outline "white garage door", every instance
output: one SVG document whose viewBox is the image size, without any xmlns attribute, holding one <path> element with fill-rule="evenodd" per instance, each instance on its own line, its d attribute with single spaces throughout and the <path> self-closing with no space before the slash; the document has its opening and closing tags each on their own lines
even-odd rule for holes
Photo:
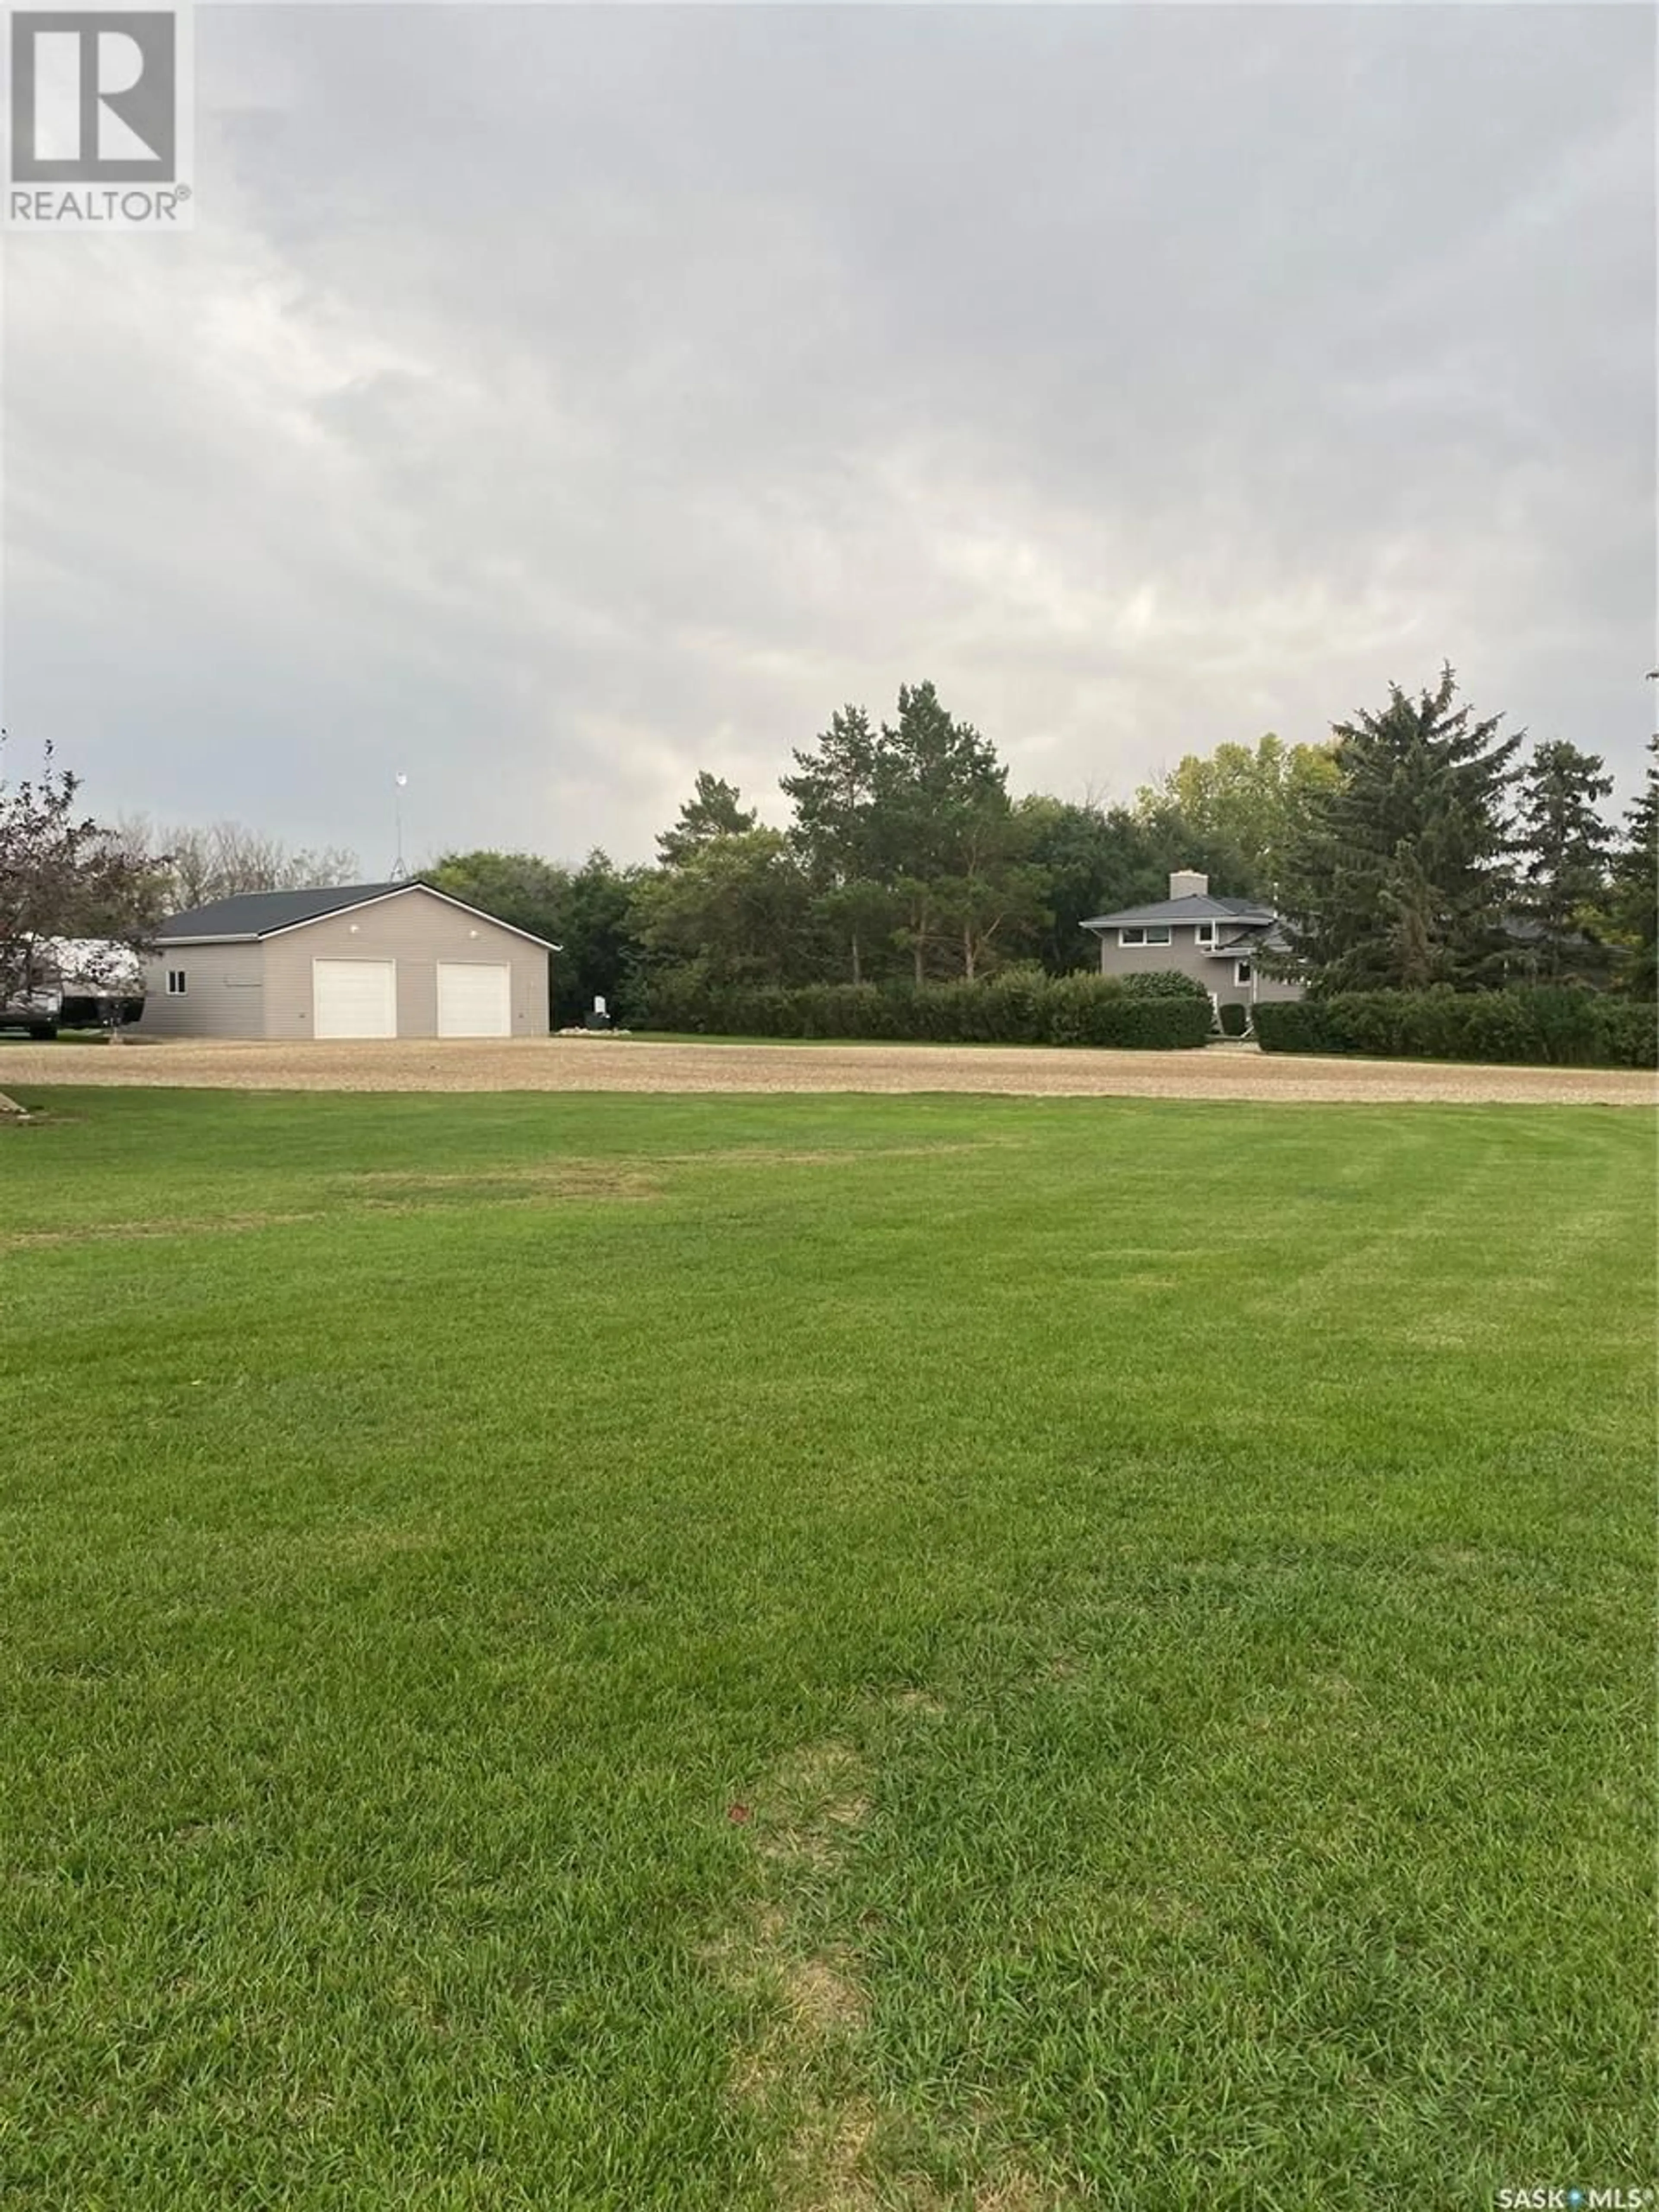
<svg viewBox="0 0 1659 2212">
<path fill-rule="evenodd" d="M 397 1035 L 395 963 L 391 961 L 313 960 L 313 1035 L 320 1039 L 391 1038 Z"/>
<path fill-rule="evenodd" d="M 476 1037 L 504 1036 L 511 1035 L 511 995 L 509 964 L 437 963 L 437 1026 L 440 1037 Z"/>
</svg>

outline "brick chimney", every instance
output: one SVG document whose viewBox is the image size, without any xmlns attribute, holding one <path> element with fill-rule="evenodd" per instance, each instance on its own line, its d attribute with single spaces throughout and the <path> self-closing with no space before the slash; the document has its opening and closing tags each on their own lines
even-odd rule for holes
<svg viewBox="0 0 1659 2212">
<path fill-rule="evenodd" d="M 1169 896 L 1172 901 L 1191 896 L 1206 896 L 1209 891 L 1209 879 L 1206 874 L 1189 870 L 1179 870 L 1171 872 L 1169 880 Z"/>
</svg>

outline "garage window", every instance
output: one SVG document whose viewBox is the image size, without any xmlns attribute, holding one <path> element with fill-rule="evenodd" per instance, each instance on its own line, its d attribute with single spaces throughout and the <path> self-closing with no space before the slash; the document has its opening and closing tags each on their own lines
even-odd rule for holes
<svg viewBox="0 0 1659 2212">
<path fill-rule="evenodd" d="M 167 975 L 167 992 L 168 995 L 185 995 L 186 992 L 186 975 L 184 969 L 168 969 Z"/>
</svg>

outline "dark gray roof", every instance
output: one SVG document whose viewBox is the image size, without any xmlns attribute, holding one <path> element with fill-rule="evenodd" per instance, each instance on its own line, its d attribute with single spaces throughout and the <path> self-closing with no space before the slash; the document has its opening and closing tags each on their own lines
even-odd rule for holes
<svg viewBox="0 0 1659 2212">
<path fill-rule="evenodd" d="M 257 939 L 294 925 L 349 909 L 412 885 L 406 884 L 380 884 L 250 893 L 222 899 L 167 917 L 156 933 L 161 942 L 179 939 Z"/>
<path fill-rule="evenodd" d="M 1277 920 L 1274 910 L 1253 900 L 1194 895 L 1176 899 L 1166 899 L 1088 919 L 1081 925 L 1086 928 L 1159 924 L 1195 923 L 1208 921 L 1223 921 L 1243 924 L 1267 925 Z"/>
</svg>

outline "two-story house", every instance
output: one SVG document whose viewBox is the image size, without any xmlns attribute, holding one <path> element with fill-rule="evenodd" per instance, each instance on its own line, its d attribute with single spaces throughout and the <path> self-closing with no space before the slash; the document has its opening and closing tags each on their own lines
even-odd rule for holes
<svg viewBox="0 0 1659 2212">
<path fill-rule="evenodd" d="M 1262 1000 L 1297 1000 L 1302 996 L 1301 983 L 1262 972 L 1258 957 L 1263 951 L 1283 951 L 1285 946 L 1275 910 L 1255 901 L 1212 896 L 1207 876 L 1190 870 L 1170 874 L 1169 898 L 1087 920 L 1082 926 L 1098 938 L 1100 973 L 1109 975 L 1176 971 L 1194 978 L 1210 995 L 1214 1005 L 1253 1005 Z"/>
</svg>

